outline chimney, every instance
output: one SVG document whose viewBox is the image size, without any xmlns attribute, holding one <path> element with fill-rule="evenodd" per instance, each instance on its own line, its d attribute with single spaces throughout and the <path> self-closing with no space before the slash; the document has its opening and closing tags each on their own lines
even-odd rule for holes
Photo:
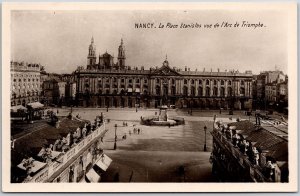
<svg viewBox="0 0 300 196">
<path fill-rule="evenodd" d="M 187 67 L 185 65 L 185 71 L 187 71 Z"/>
</svg>

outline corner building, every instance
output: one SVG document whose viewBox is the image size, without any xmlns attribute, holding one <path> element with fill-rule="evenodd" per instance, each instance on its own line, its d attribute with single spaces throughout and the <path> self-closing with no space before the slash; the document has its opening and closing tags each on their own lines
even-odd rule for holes
<svg viewBox="0 0 300 196">
<path fill-rule="evenodd" d="M 122 39 L 118 51 L 118 61 L 114 65 L 113 56 L 107 53 L 99 56 L 99 62 L 96 63 L 94 40 L 92 38 L 87 59 L 88 64 L 86 69 L 82 67 L 75 70 L 75 76 L 77 84 L 77 94 L 76 99 L 78 104 L 85 107 L 158 107 L 162 105 L 175 105 L 180 108 L 190 108 L 188 107 L 207 109 L 231 108 L 238 109 L 252 109 L 252 81 L 253 76 L 251 71 L 246 71 L 244 74 L 237 71 L 214 72 L 210 71 L 192 71 L 187 68 L 183 70 L 172 67 L 166 58 L 161 67 L 151 68 L 145 71 L 144 67 L 134 68 L 126 65 L 125 47 Z"/>
</svg>

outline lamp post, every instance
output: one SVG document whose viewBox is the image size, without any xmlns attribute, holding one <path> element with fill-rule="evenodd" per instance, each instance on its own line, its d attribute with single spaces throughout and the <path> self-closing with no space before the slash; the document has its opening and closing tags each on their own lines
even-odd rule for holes
<svg viewBox="0 0 300 196">
<path fill-rule="evenodd" d="M 207 128 L 205 124 L 204 128 L 205 134 L 205 138 L 204 149 L 205 153 L 207 151 L 206 142 L 206 134 Z"/>
<path fill-rule="evenodd" d="M 116 135 L 117 131 L 116 133 L 117 129 L 117 124 L 115 124 L 115 139 L 114 146 L 114 150 L 116 150 L 117 146 L 117 133 Z"/>
</svg>

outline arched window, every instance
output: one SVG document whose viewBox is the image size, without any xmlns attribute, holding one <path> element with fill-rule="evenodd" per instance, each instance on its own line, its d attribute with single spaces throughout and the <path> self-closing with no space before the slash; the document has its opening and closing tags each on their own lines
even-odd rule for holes
<svg viewBox="0 0 300 196">
<path fill-rule="evenodd" d="M 217 85 L 217 80 L 214 80 L 214 85 Z"/>
<path fill-rule="evenodd" d="M 132 79 L 129 79 L 129 83 L 132 83 Z"/>
<path fill-rule="evenodd" d="M 244 96 L 245 94 L 245 88 L 241 87 L 243 88 L 240 88 L 240 96 Z"/>
<path fill-rule="evenodd" d="M 217 87 L 214 87 L 213 90 L 213 96 L 217 96 L 218 95 L 218 91 Z"/>
<path fill-rule="evenodd" d="M 138 79 L 136 79 L 136 83 L 139 83 L 141 81 Z"/>
<path fill-rule="evenodd" d="M 199 80 L 199 85 L 202 85 L 202 80 Z"/>
<path fill-rule="evenodd" d="M 194 84 L 195 82 L 193 78 L 191 81 L 191 84 Z"/>
<path fill-rule="evenodd" d="M 156 86 L 156 95 L 160 95 L 160 86 Z"/>
<path fill-rule="evenodd" d="M 191 88 L 191 95 L 194 96 L 195 96 L 195 87 L 193 85 Z"/>
<path fill-rule="evenodd" d="M 210 83 L 210 81 L 208 80 L 206 80 L 206 85 L 209 85 Z"/>
<path fill-rule="evenodd" d="M 232 96 L 232 88 L 230 87 L 229 86 L 227 91 L 228 91 L 227 95 L 228 93 L 228 96 Z"/>
<path fill-rule="evenodd" d="M 241 85 L 244 85 L 244 80 L 241 80 Z"/>
<path fill-rule="evenodd" d="M 224 85 L 224 80 L 221 80 L 221 85 Z"/>
<path fill-rule="evenodd" d="M 220 90 L 220 96 L 223 97 L 225 96 L 225 91 L 224 87 L 221 87 Z"/>
<path fill-rule="evenodd" d="M 187 80 L 185 78 L 184 80 L 184 84 L 187 84 Z"/>
<path fill-rule="evenodd" d="M 160 81 L 157 77 L 156 82 L 156 83 L 160 83 Z"/>
<path fill-rule="evenodd" d="M 210 96 L 210 89 L 211 88 L 207 87 L 206 88 L 205 94 L 206 92 L 205 96 Z"/>
<path fill-rule="evenodd" d="M 198 89 L 198 96 L 203 96 L 203 89 L 204 88 L 200 87 Z"/>
<path fill-rule="evenodd" d="M 175 85 L 175 80 L 174 79 L 171 80 L 173 85 L 174 83 Z"/>
<path fill-rule="evenodd" d="M 185 86 L 183 88 L 183 95 L 187 96 L 188 94 L 188 88 L 189 87 Z"/>
<path fill-rule="evenodd" d="M 229 79 L 228 84 L 228 85 L 232 85 L 232 83 Z"/>
</svg>

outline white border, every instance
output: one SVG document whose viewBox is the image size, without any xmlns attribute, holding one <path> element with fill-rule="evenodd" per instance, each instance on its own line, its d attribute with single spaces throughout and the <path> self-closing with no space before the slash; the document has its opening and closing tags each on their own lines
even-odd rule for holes
<svg viewBox="0 0 300 196">
<path fill-rule="evenodd" d="M 298 159 L 297 146 L 297 82 L 297 55 L 297 3 L 178 3 L 173 2 L 171 3 L 3 3 L 2 10 L 2 53 L 3 57 L 2 62 L 2 96 L 2 185 L 4 192 L 102 192 L 246 192 L 294 192 L 298 190 L 297 184 L 298 180 L 297 176 L 298 172 L 297 163 Z M 278 10 L 289 9 L 288 26 L 288 65 L 289 87 L 289 167 L 290 183 L 197 183 L 110 183 L 86 184 L 79 186 L 75 183 L 63 183 L 53 184 L 49 183 L 33 184 L 14 184 L 10 183 L 10 112 L 10 85 L 10 67 L 10 11 L 13 10 L 211 10 L 209 9 L 220 10 Z"/>
</svg>

